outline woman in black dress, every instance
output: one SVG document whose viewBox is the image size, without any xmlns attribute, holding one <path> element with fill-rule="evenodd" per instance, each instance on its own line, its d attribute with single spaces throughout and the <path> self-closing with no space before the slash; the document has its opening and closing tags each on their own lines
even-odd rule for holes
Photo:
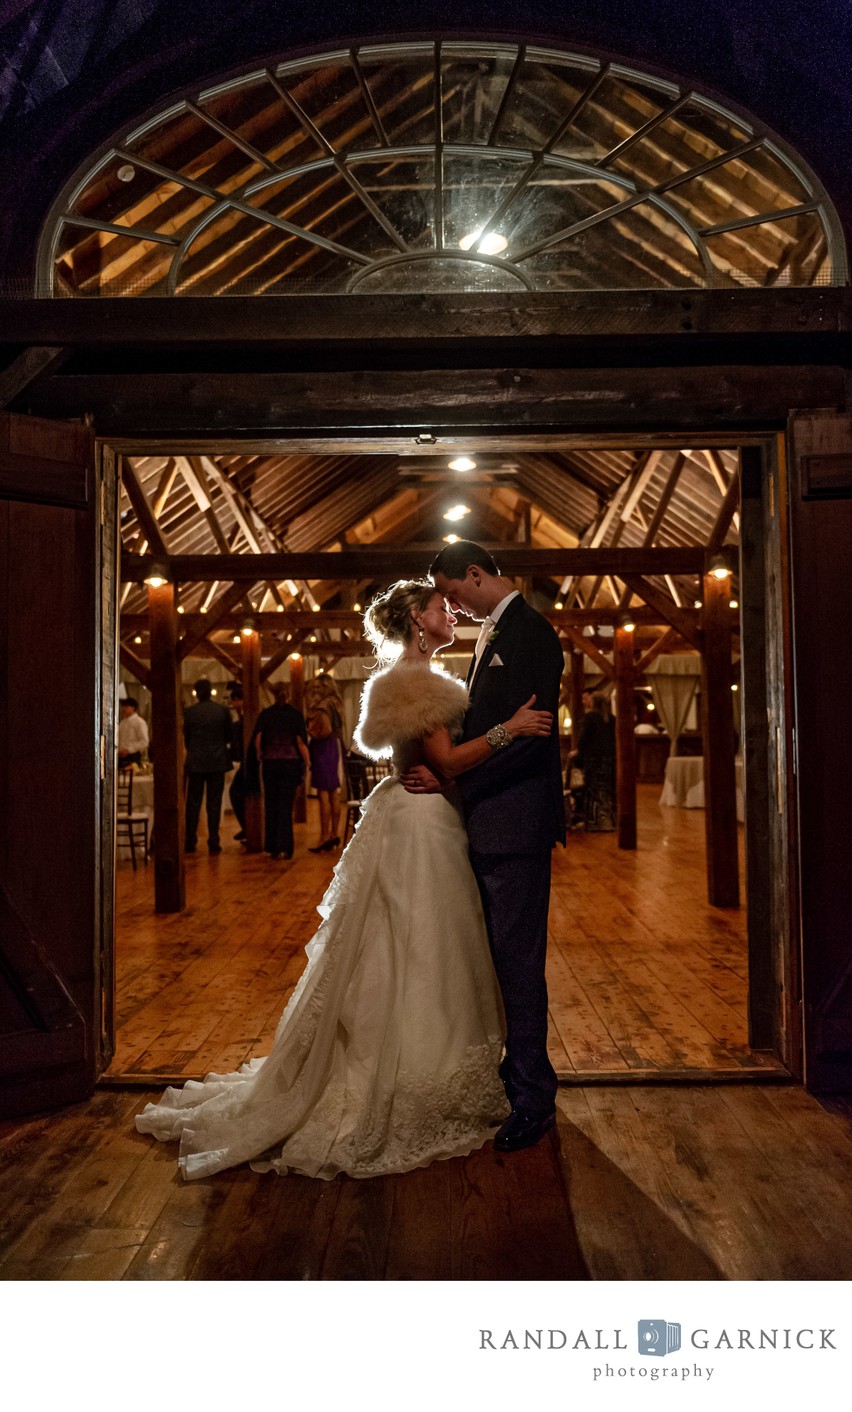
<svg viewBox="0 0 852 1412">
<path fill-rule="evenodd" d="M 615 830 L 615 738 L 614 725 L 607 698 L 602 692 L 593 692 L 586 690 L 582 695 L 584 714 L 577 748 L 570 754 L 571 763 L 583 771 L 584 783 L 582 816 L 587 832 L 607 832 Z"/>
</svg>

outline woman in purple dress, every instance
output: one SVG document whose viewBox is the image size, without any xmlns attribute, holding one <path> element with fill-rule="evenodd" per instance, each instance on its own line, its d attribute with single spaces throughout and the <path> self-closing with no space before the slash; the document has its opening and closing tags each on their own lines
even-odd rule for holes
<svg viewBox="0 0 852 1412">
<path fill-rule="evenodd" d="M 314 853 L 331 851 L 339 845 L 341 839 L 337 833 L 339 813 L 339 787 L 340 741 L 334 718 L 329 702 L 318 702 L 310 708 L 307 722 L 309 741 L 311 780 L 319 799 L 321 837 L 319 844 L 309 850 Z"/>
</svg>

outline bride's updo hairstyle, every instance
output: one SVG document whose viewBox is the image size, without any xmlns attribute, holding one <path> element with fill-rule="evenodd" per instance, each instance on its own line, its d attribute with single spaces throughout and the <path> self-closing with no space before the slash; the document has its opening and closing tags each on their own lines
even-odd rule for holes
<svg viewBox="0 0 852 1412">
<path fill-rule="evenodd" d="M 423 611 L 437 592 L 435 585 L 428 579 L 399 580 L 374 599 L 364 614 L 364 634 L 373 645 L 380 663 L 395 660 L 406 644 L 410 642 L 415 631 L 415 625 L 411 615 L 413 611 Z"/>
</svg>

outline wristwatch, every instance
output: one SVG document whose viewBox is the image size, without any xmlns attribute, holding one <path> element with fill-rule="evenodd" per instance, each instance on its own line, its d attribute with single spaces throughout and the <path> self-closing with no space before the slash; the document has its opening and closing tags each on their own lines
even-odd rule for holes
<svg viewBox="0 0 852 1412">
<path fill-rule="evenodd" d="M 504 748 L 512 743 L 513 738 L 506 728 L 503 724 L 497 724 L 487 731 L 485 737 L 489 747 L 496 750 Z"/>
</svg>

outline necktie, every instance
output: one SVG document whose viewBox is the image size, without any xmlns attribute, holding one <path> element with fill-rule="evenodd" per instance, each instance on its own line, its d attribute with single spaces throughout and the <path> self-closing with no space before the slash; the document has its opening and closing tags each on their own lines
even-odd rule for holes
<svg viewBox="0 0 852 1412">
<path fill-rule="evenodd" d="M 478 665 L 487 644 L 489 636 L 494 626 L 494 620 L 488 615 L 483 621 L 475 648 L 474 659 L 474 670 Z"/>
</svg>

